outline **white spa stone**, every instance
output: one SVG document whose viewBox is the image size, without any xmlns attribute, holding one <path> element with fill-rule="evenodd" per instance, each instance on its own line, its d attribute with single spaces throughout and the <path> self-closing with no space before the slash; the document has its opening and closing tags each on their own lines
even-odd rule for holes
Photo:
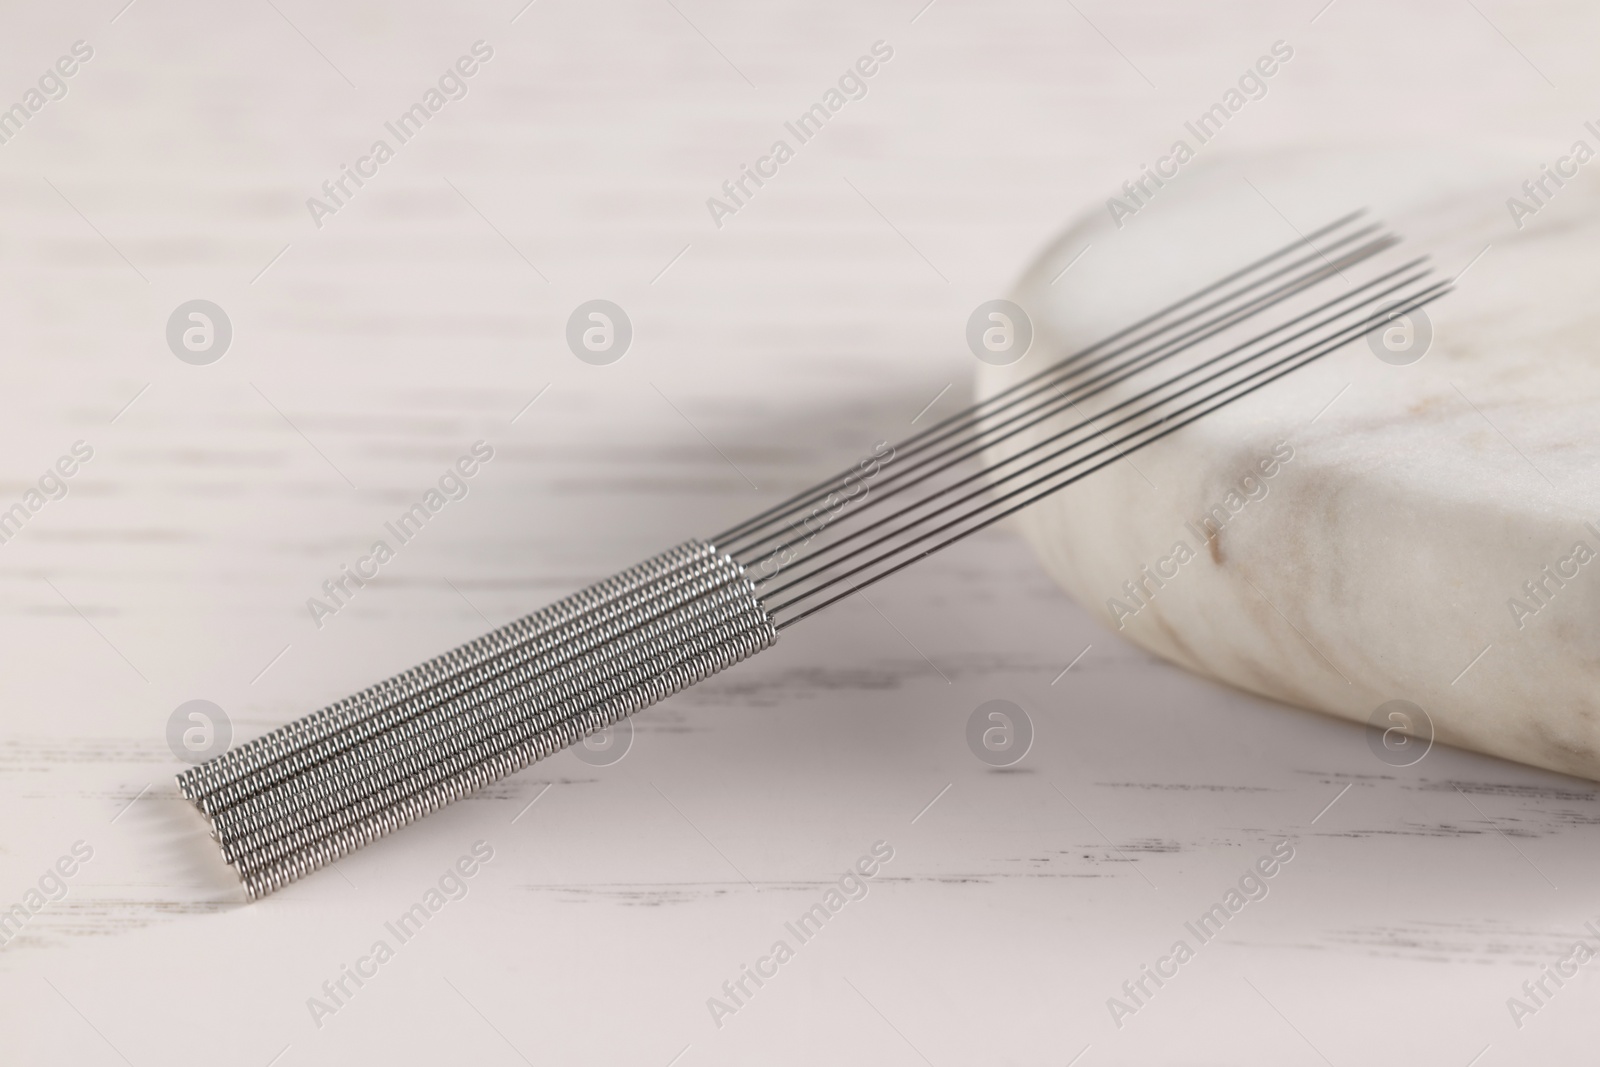
<svg viewBox="0 0 1600 1067">
<path fill-rule="evenodd" d="M 1428 712 L 1437 741 L 1600 780 L 1600 212 L 1600 161 L 1593 163 L 1517 227 L 1506 201 L 1551 158 L 1547 150 L 1488 161 L 1414 152 L 1256 159 L 1184 170 L 1119 229 L 1099 206 L 1057 240 L 1019 282 L 1012 296 L 1032 317 L 1036 336 L 1026 358 L 1008 367 L 980 367 L 978 394 L 984 397 L 1350 209 L 1369 207 L 1450 278 L 1490 246 L 1460 280 L 1458 291 L 1428 308 L 1435 336 L 1427 356 L 1408 367 L 1382 363 L 1362 340 L 1132 456 L 1027 510 L 1016 519 L 1047 569 L 1070 594 L 1125 637 L 1188 669 L 1275 699 L 1367 723 L 1390 700 L 1409 700 Z M 1208 545 L 1188 528 L 1276 452 L 1278 466 Z M 1134 615 L 1121 587 L 1182 543 L 1197 551 Z M 1542 600 L 1528 594 L 1527 582 L 1543 583 Z M 1060 272 L 1087 244 L 1092 246 L 1064 276 Z M 1545 567 L 1569 572 L 1558 586 Z"/>
</svg>

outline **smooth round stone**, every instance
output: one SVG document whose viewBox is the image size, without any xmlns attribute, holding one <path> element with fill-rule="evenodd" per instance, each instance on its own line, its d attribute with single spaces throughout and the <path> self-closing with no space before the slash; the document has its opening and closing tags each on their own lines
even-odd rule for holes
<svg viewBox="0 0 1600 1067">
<path fill-rule="evenodd" d="M 1489 160 L 1416 152 L 1250 159 L 1213 166 L 1193 162 L 1118 228 L 1099 206 L 1054 241 L 1011 294 L 1032 319 L 1034 339 L 1026 358 L 1009 366 L 979 366 L 978 394 L 986 396 L 1356 207 L 1367 207 L 1409 240 L 1389 260 L 1430 252 L 1442 278 L 1466 270 L 1455 293 L 1428 307 L 1434 338 L 1424 358 L 1405 366 L 1382 360 L 1363 339 L 1041 502 L 1015 520 L 1050 573 L 1069 593 L 1127 639 L 1194 671 L 1274 699 L 1377 725 L 1384 761 L 1398 766 L 1427 747 L 1386 729 L 1434 731 L 1437 741 L 1600 780 L 1600 302 L 1600 179 L 1586 172 L 1536 205 L 1520 189 L 1552 155 Z M 1156 567 L 1173 574 L 1136 604 L 1124 588 Z M 1201 518 L 1220 506 L 1226 519 L 1215 539 L 1198 536 Z M 1507 202 L 1514 195 L 1538 212 L 1515 221 Z M 1425 714 L 1389 717 L 1407 701 Z"/>
</svg>

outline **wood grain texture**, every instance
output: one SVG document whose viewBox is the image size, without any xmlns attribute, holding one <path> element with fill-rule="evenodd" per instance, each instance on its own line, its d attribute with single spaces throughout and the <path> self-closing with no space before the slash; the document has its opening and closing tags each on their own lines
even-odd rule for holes
<svg viewBox="0 0 1600 1067">
<path fill-rule="evenodd" d="M 950 384 L 928 418 L 966 403 L 973 366 L 961 330 L 1071 212 L 1108 195 L 1276 39 L 1293 41 L 1297 58 L 1218 151 L 1365 138 L 1494 138 L 1526 147 L 1530 172 L 1577 134 L 1572 99 L 1597 99 L 1587 48 L 1597 16 L 1575 4 L 1446 6 L 1094 4 L 532 4 L 172 7 L 146 1 L 6 13 L 0 102 L 20 97 L 78 39 L 95 54 L 0 153 L 1 508 L 81 439 L 95 454 L 0 552 L 0 909 L 22 899 L 79 840 L 94 853 L 0 951 L 0 1058 L 9 1063 L 922 1063 L 1560 1063 L 1586 1047 L 1596 979 L 1585 966 L 1518 1028 L 1505 1006 L 1596 919 L 1598 798 L 1587 784 L 1440 747 L 1403 770 L 1377 761 L 1361 729 L 1204 683 L 1123 644 L 1055 590 L 1010 531 L 988 532 L 839 607 L 756 658 L 639 716 L 627 757 L 597 769 L 566 753 L 443 811 L 262 903 L 242 905 L 195 815 L 177 798 L 165 725 L 182 701 L 214 700 L 245 740 L 691 536 L 706 536 L 896 435 Z M 365 589 L 318 629 L 305 603 L 480 438 L 496 457 Z M 846 109 L 719 229 L 704 203 L 881 38 L 896 54 Z M 480 38 L 495 57 L 320 230 L 304 204 Z M 1106 1006 L 1278 841 L 1296 856 L 1119 1029 Z M 707 1007 L 878 840 L 895 851 L 878 876 L 718 1027 Z M 623 304 L 636 327 L 633 348 L 611 367 L 581 364 L 562 341 L 568 313 L 595 296 Z M 1036 737 L 1020 765 L 991 770 L 966 750 L 967 717 L 997 697 L 1027 709 Z M 224 359 L 200 368 L 174 359 L 162 332 L 174 307 L 197 297 L 226 308 L 235 336 Z M 479 840 L 494 857 L 403 944 L 387 931 Z M 320 1020 L 307 1005 L 382 938 L 394 954 Z"/>
</svg>

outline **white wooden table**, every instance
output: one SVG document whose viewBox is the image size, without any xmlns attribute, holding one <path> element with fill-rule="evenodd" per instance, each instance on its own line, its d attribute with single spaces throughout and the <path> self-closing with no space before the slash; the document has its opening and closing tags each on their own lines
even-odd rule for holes
<svg viewBox="0 0 1600 1067">
<path fill-rule="evenodd" d="M 294 0 L 223 7 L 116 1 L 5 13 L 0 104 L 19 99 L 80 39 L 94 51 L 0 150 L 0 510 L 18 502 L 77 440 L 94 453 L 0 550 L 0 908 L 24 907 L 0 956 L 0 1061 L 19 1064 L 742 1063 L 1554 1063 L 1589 1048 L 1600 965 L 1580 968 L 1516 1026 L 1507 1005 L 1596 920 L 1600 802 L 1589 784 L 1441 748 L 1407 769 L 1380 763 L 1359 728 L 1222 689 L 1146 657 L 1055 591 L 1010 532 L 989 532 L 790 632 L 771 652 L 639 716 L 631 749 L 608 767 L 564 753 L 257 904 L 245 905 L 176 789 L 167 721 L 185 701 L 214 701 L 242 741 L 690 536 L 709 535 L 927 417 L 965 404 L 973 365 L 961 328 L 1064 219 L 1129 179 L 1278 39 L 1296 52 L 1217 151 L 1369 138 L 1522 144 L 1534 174 L 1600 102 L 1590 49 L 1600 16 L 1580 4 L 1275 4 L 716 4 L 700 0 L 320 7 Z M 370 584 L 318 628 L 305 604 L 478 439 L 496 456 Z M 880 39 L 894 58 L 719 229 L 705 205 Z M 319 229 L 306 205 L 480 39 L 494 53 Z M 636 333 L 622 362 L 592 367 L 566 351 L 566 316 L 593 297 L 622 304 Z M 992 698 L 1023 706 L 1036 734 L 1021 764 L 994 770 L 968 752 L 967 718 Z M 168 350 L 167 317 L 193 298 L 223 307 L 234 335 L 220 361 L 191 366 Z M 894 855 L 813 939 L 786 930 L 880 840 Z M 1294 856 L 1205 944 L 1188 928 L 1283 840 Z M 493 856 L 403 944 L 390 930 L 475 844 Z M 762 985 L 726 993 L 782 939 L 794 950 Z M 1132 999 L 1146 964 L 1174 975 Z M 1182 938 L 1194 958 L 1160 964 Z"/>
</svg>

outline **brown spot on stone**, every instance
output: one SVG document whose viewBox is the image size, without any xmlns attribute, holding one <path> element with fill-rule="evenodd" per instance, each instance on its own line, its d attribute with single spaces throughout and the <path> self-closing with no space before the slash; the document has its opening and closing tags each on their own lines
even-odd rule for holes
<svg viewBox="0 0 1600 1067">
<path fill-rule="evenodd" d="M 1221 543 L 1222 530 L 1218 529 L 1208 542 L 1210 555 L 1215 564 L 1220 565 L 1224 563 L 1226 558 L 1221 547 Z"/>
<path fill-rule="evenodd" d="M 1422 398 L 1408 405 L 1408 413 L 1415 415 L 1431 414 L 1444 404 L 1445 398 L 1442 394 L 1433 394 Z"/>
</svg>

